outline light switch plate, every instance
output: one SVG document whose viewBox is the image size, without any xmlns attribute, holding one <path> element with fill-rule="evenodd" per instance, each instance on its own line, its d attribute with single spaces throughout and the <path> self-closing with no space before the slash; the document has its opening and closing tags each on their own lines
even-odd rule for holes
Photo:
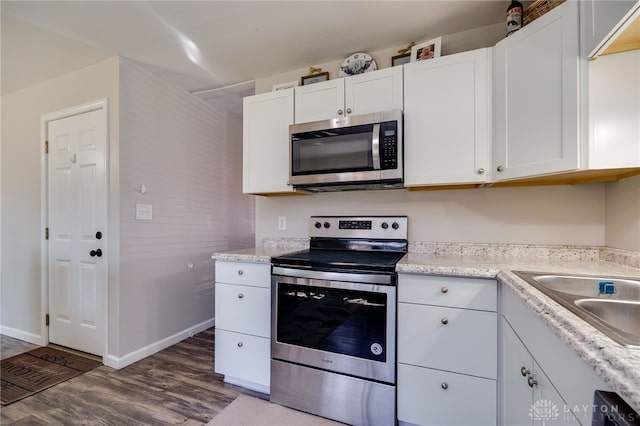
<svg viewBox="0 0 640 426">
<path fill-rule="evenodd" d="M 136 220 L 152 220 L 152 205 L 148 204 L 136 204 Z"/>
</svg>

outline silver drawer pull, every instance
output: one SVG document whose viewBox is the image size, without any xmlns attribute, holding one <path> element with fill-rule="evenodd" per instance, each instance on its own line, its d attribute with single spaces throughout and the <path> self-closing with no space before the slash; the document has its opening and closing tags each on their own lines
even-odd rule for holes
<svg viewBox="0 0 640 426">
<path fill-rule="evenodd" d="M 527 380 L 528 385 L 532 388 L 539 383 L 531 376 L 529 376 Z"/>
<path fill-rule="evenodd" d="M 237 271 L 238 276 L 239 275 L 243 275 L 244 271 L 243 273 L 243 269 L 242 271 L 241 269 Z"/>
<path fill-rule="evenodd" d="M 444 381 L 441 385 L 441 388 L 445 390 L 448 389 L 448 384 L 445 382 Z"/>
<path fill-rule="evenodd" d="M 442 293 L 446 293 L 448 292 L 448 288 L 446 287 L 442 287 L 441 290 Z"/>
<path fill-rule="evenodd" d="M 240 349 L 241 348 L 243 347 L 243 342 L 238 342 L 237 345 Z"/>
<path fill-rule="evenodd" d="M 528 376 L 526 375 L 530 374 L 530 372 L 527 368 L 523 366 L 520 371 L 522 376 Z"/>
<path fill-rule="evenodd" d="M 244 298 L 244 294 L 243 293 L 239 293 L 238 296 L 239 299 L 243 299 Z"/>
<path fill-rule="evenodd" d="M 449 321 L 448 320 L 447 318 L 443 318 L 442 317 L 441 322 L 443 325 L 447 325 Z"/>
</svg>

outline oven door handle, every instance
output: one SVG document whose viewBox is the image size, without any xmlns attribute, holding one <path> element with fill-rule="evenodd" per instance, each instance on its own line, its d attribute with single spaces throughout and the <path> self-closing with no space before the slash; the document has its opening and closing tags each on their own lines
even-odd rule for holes
<svg viewBox="0 0 640 426">
<path fill-rule="evenodd" d="M 272 271 L 272 275 L 286 276 L 290 277 L 314 279 L 330 281 L 341 281 L 389 285 L 393 284 L 393 275 L 377 274 L 365 274 L 338 272 L 334 272 L 286 268 L 273 266 Z"/>
</svg>

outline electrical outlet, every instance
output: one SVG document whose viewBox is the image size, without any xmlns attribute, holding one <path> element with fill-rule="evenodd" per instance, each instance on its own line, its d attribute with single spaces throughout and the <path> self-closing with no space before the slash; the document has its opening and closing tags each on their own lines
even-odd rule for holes
<svg viewBox="0 0 640 426">
<path fill-rule="evenodd" d="M 281 230 L 286 230 L 286 217 L 280 216 L 278 219 L 278 229 Z"/>
</svg>

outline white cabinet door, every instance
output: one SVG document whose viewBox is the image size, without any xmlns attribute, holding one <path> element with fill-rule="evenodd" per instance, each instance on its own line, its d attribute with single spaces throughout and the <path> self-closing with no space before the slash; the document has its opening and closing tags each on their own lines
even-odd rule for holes
<svg viewBox="0 0 640 426">
<path fill-rule="evenodd" d="M 250 387 L 263 392 L 268 391 L 270 384 L 270 339 L 215 329 L 215 372 L 226 375 L 225 380 Z"/>
<path fill-rule="evenodd" d="M 496 381 L 432 369 L 398 364 L 398 420 L 418 425 L 435 425 L 439 426 L 456 425 L 472 425 L 476 426 L 487 425 L 496 426 Z M 520 425 L 523 423 L 505 423 L 505 425 Z"/>
<path fill-rule="evenodd" d="M 345 87 L 345 110 L 347 115 L 357 115 L 398 109 L 402 110 L 403 104 L 403 72 L 402 67 L 397 66 L 383 69 L 373 72 L 352 76 L 344 79 Z"/>
<path fill-rule="evenodd" d="M 569 1 L 562 4 L 495 45 L 495 165 L 497 173 L 493 173 L 493 180 L 506 180 L 573 170 L 579 168 L 579 92 L 580 80 L 578 38 L 578 2 Z"/>
<path fill-rule="evenodd" d="M 589 168 L 596 169 L 613 168 L 640 167 L 640 50 L 636 50 L 601 56 L 589 63 Z"/>
<path fill-rule="evenodd" d="M 533 422 L 530 413 L 533 403 L 533 393 L 527 382 L 526 372 L 533 372 L 533 359 L 525 347 L 511 328 L 507 321 L 503 319 L 501 324 L 502 346 L 502 424 L 507 425 L 529 425 Z M 525 375 L 521 375 L 524 368 Z"/>
<path fill-rule="evenodd" d="M 497 379 L 497 324 L 496 313 L 464 309 L 404 303 L 399 303 L 398 308 L 398 348 L 398 362 L 444 370 L 492 379 Z M 471 357 L 468 348 L 473 348 L 473 354 Z"/>
<path fill-rule="evenodd" d="M 575 426 L 580 425 L 576 418 L 549 379 L 534 360 L 532 377 L 534 381 L 533 390 L 533 402 L 530 413 L 534 425 L 540 425 L 542 426 L 550 424 L 564 426 Z"/>
<path fill-rule="evenodd" d="M 243 192 L 257 194 L 293 192 L 293 187 L 287 184 L 289 176 L 289 131 L 288 126 L 293 123 L 294 110 L 293 105 L 293 89 L 289 89 L 247 97 L 243 100 Z"/>
<path fill-rule="evenodd" d="M 393 67 L 358 75 L 336 79 L 295 88 L 295 123 L 301 123 L 343 117 L 403 108 L 403 90 L 402 67 Z"/>
<path fill-rule="evenodd" d="M 580 424 L 542 369 L 534 359 L 507 321 L 503 319 L 502 324 L 502 418 L 502 425 L 523 425 L 532 424 L 537 425 L 552 424 L 572 426 Z"/>
<path fill-rule="evenodd" d="M 625 23 L 627 17 L 631 16 L 634 10 L 637 12 L 640 8 L 640 3 L 636 0 L 611 0 L 607 1 L 597 0 L 582 0 L 580 3 L 581 29 L 582 43 L 583 47 L 582 52 L 584 57 L 592 57 L 597 55 L 603 47 L 608 45 L 615 36 L 618 29 Z"/>
<path fill-rule="evenodd" d="M 405 186 L 415 186 L 481 183 L 486 182 L 490 166 L 491 98 L 491 48 L 472 51 L 404 65 L 405 78 L 404 91 L 405 170 Z"/>
<path fill-rule="evenodd" d="M 269 338 L 270 334 L 270 313 L 271 301 L 269 288 L 247 286 L 215 282 L 215 311 L 216 329 L 220 329 Z"/>
<path fill-rule="evenodd" d="M 334 118 L 344 116 L 344 78 L 336 79 L 312 84 L 295 88 L 295 123 L 309 122 Z"/>
</svg>

